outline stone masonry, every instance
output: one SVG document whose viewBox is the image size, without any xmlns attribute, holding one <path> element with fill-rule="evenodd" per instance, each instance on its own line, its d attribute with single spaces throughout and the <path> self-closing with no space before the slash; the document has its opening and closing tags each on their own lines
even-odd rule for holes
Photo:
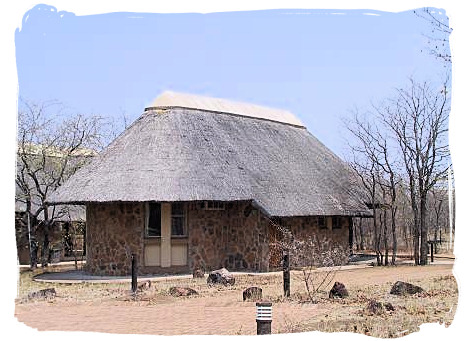
<svg viewBox="0 0 464 341">
<path fill-rule="evenodd" d="M 199 269 L 210 271 L 224 267 L 232 271 L 267 271 L 271 268 L 278 267 L 281 255 L 273 247 L 276 237 L 275 230 L 263 213 L 252 207 L 249 201 L 226 202 L 224 207 L 219 209 L 205 209 L 201 202 L 185 203 L 186 214 L 188 253 L 188 271 Z M 86 271 L 98 275 L 131 275 L 131 255 L 136 253 L 140 273 L 163 272 L 175 272 L 179 269 L 163 268 L 158 269 L 144 267 L 143 261 L 144 243 L 150 242 L 145 237 L 145 203 L 88 203 L 87 208 L 87 256 Z M 298 238 L 315 233 L 330 238 L 335 242 L 348 246 L 349 217 L 339 217 L 338 229 L 328 226 L 321 228 L 318 217 L 290 217 L 280 219 L 280 224 L 291 229 L 293 235 Z"/>
<path fill-rule="evenodd" d="M 91 273 L 97 275 L 130 275 L 131 271 L 131 254 L 138 254 L 138 261 L 139 265 L 142 257 L 143 238 L 144 232 L 144 203 L 89 203 L 86 209 L 87 219 L 87 245 L 86 270 Z"/>
<path fill-rule="evenodd" d="M 189 259 L 191 269 L 199 268 L 208 271 L 224 267 L 230 270 L 268 271 L 268 249 L 269 249 L 267 224 L 259 211 L 251 207 L 251 202 L 228 202 L 223 210 L 207 210 L 201 207 L 200 203 L 190 203 L 188 211 Z"/>
</svg>

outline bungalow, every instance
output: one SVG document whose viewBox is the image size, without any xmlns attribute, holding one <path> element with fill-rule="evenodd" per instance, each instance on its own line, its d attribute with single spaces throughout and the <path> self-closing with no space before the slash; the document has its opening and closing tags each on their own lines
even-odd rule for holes
<svg viewBox="0 0 464 341">
<path fill-rule="evenodd" d="M 309 133 L 300 120 L 290 112 L 218 99 L 169 92 L 165 92 L 130 126 L 102 152 L 67 181 L 51 197 L 49 202 L 57 204 L 86 204 L 87 271 L 94 274 L 120 275 L 130 273 L 131 255 L 136 254 L 140 273 L 170 273 L 190 271 L 199 268 L 206 270 L 225 267 L 231 270 L 266 271 L 270 268 L 271 243 L 276 234 L 272 219 L 293 230 L 293 234 L 312 233 L 322 234 L 348 247 L 353 216 L 369 215 L 369 211 L 360 198 L 356 179 L 346 164 Z"/>
</svg>

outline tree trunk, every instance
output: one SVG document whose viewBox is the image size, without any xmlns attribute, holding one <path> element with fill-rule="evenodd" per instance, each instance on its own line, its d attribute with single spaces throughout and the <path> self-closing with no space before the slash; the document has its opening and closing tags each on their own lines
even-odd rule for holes
<svg viewBox="0 0 464 341">
<path fill-rule="evenodd" d="M 427 199 L 425 195 L 422 195 L 420 199 L 420 237 L 421 241 L 420 252 L 420 265 L 427 265 L 428 261 L 428 226 L 426 220 L 427 206 L 426 208 L 427 203 Z"/>
<path fill-rule="evenodd" d="M 30 259 L 30 269 L 33 270 L 37 268 L 37 244 L 36 237 L 35 220 L 33 216 L 31 214 L 31 202 L 28 200 L 26 203 L 27 225 L 28 229 L 29 251 Z"/>
<path fill-rule="evenodd" d="M 43 232 L 43 237 L 42 252 L 41 259 L 42 267 L 47 267 L 50 259 L 50 251 L 49 247 L 50 241 L 49 236 L 50 228 L 50 224 L 48 214 L 48 206 L 44 205 L 44 211 L 43 209 L 44 216 L 43 227 L 44 225 Z"/>
<path fill-rule="evenodd" d="M 413 229 L 413 237 L 414 257 L 415 265 L 419 265 L 420 263 L 420 229 L 417 205 L 416 201 L 414 198 L 414 194 L 411 194 L 411 204 L 413 211 L 414 222 Z"/>
<path fill-rule="evenodd" d="M 380 243 L 378 230 L 377 217 L 375 205 L 375 202 L 373 201 L 374 202 L 373 215 L 374 235 L 374 249 L 376 254 L 377 260 L 377 265 L 382 265 L 382 262 L 380 250 Z"/>
<path fill-rule="evenodd" d="M 396 207 L 392 207 L 391 212 L 391 220 L 392 240 L 392 253 L 391 264 L 394 265 L 396 264 L 397 246 L 396 224 Z"/>
<path fill-rule="evenodd" d="M 362 221 L 362 218 L 360 218 L 359 223 L 359 229 L 360 245 L 359 244 L 360 250 L 365 250 L 364 237 L 364 233 Z"/>
<path fill-rule="evenodd" d="M 388 258 L 389 251 L 388 253 L 388 242 L 387 223 L 387 214 L 386 210 L 384 210 L 383 217 L 383 238 L 385 254 L 384 264 L 386 267 L 389 263 Z"/>
</svg>

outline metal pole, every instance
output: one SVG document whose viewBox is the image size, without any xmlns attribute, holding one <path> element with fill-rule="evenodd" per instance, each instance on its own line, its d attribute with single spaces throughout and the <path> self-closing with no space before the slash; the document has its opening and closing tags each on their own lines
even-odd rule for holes
<svg viewBox="0 0 464 341">
<path fill-rule="evenodd" d="M 260 335 L 271 334 L 272 314 L 272 303 L 270 302 L 257 302 L 256 305 L 256 313 L 257 331 L 257 335 Z"/>
<path fill-rule="evenodd" d="M 283 282 L 284 292 L 284 296 L 289 297 L 290 295 L 290 275 L 289 256 L 288 251 L 285 251 L 283 255 Z"/>
<path fill-rule="evenodd" d="M 137 290 L 137 259 L 135 254 L 133 254 L 132 253 L 131 258 L 132 282 L 132 286 L 131 284 L 132 293 L 135 293 Z"/>
</svg>

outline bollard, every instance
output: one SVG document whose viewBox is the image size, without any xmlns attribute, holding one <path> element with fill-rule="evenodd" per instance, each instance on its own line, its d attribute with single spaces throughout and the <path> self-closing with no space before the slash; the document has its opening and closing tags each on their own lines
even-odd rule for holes
<svg viewBox="0 0 464 341">
<path fill-rule="evenodd" d="M 290 272 L 289 259 L 289 255 L 290 254 L 286 253 L 283 256 L 283 282 L 284 296 L 289 298 L 290 294 Z"/>
<path fill-rule="evenodd" d="M 133 254 L 131 256 L 132 265 L 131 263 L 132 281 L 132 286 L 131 284 L 132 293 L 134 293 L 135 294 L 137 290 L 137 261 L 136 256 L 137 255 Z"/>
<path fill-rule="evenodd" d="M 272 312 L 272 303 L 270 302 L 257 302 L 256 305 L 256 313 L 257 331 L 257 335 L 260 335 L 271 334 Z"/>
<path fill-rule="evenodd" d="M 434 245 L 435 244 L 431 243 L 431 263 L 435 262 L 434 261 Z"/>
</svg>

